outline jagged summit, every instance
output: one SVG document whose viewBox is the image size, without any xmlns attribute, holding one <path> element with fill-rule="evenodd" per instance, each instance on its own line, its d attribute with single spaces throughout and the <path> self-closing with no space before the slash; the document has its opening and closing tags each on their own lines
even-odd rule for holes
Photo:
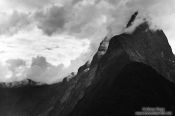
<svg viewBox="0 0 175 116">
<path fill-rule="evenodd" d="M 85 95 L 78 103 L 70 114 L 69 116 L 90 116 L 94 115 L 101 116 L 114 116 L 118 115 L 125 116 L 135 115 L 134 113 L 141 110 L 144 106 L 153 107 L 162 107 L 169 111 L 174 115 L 175 109 L 174 110 L 175 104 L 174 100 L 175 92 L 175 87 L 174 83 L 175 73 L 175 60 L 171 48 L 165 35 L 162 30 L 151 30 L 147 22 L 144 22 L 137 27 L 134 32 L 129 34 L 125 33 L 112 37 L 109 43 L 109 46 L 106 52 L 102 57 L 97 60 L 97 53 L 94 57 L 93 63 L 93 67 L 97 66 L 98 68 L 95 72 L 95 76 L 90 87 L 86 91 Z"/>
<path fill-rule="evenodd" d="M 130 27 L 135 20 L 138 14 L 138 11 L 136 11 L 131 17 L 126 26 L 126 28 Z"/>
<path fill-rule="evenodd" d="M 140 62 L 147 64 L 151 66 L 158 71 L 158 72 L 171 81 L 174 81 L 175 65 L 175 58 L 174 56 L 171 48 L 166 37 L 166 36 L 162 30 L 153 30 L 149 29 L 149 26 L 147 22 L 144 22 L 136 28 L 134 32 L 131 34 L 126 34 L 126 33 L 119 35 L 114 36 L 110 42 L 111 43 L 111 47 L 115 47 L 116 42 L 119 42 L 121 45 L 123 50 L 129 55 L 130 59 L 135 61 Z"/>
</svg>

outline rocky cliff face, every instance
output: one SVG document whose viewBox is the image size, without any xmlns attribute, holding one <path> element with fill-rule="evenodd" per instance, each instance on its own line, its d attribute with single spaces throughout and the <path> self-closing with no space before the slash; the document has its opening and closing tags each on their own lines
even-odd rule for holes
<svg viewBox="0 0 175 116">
<path fill-rule="evenodd" d="M 136 30 L 131 34 L 123 34 L 114 36 L 109 43 L 106 38 L 101 44 L 98 51 L 94 57 L 90 65 L 86 64 L 80 68 L 78 75 L 74 78 L 75 80 L 73 86 L 69 87 L 65 93 L 66 93 L 63 97 L 61 105 L 57 104 L 54 109 L 50 112 L 50 116 L 58 116 L 56 115 L 65 116 L 69 115 L 72 116 L 85 116 L 100 115 L 104 116 L 109 115 L 132 115 L 135 111 L 140 109 L 145 106 L 157 106 L 164 107 L 172 111 L 174 110 L 175 104 L 173 100 L 175 94 L 174 77 L 174 56 L 170 47 L 167 39 L 165 35 L 162 30 L 153 31 L 149 29 L 149 25 L 145 22 L 136 28 Z"/>
<path fill-rule="evenodd" d="M 28 82 L 32 84 L 23 84 L 26 86 L 21 86 L 11 87 L 13 86 L 7 87 L 6 84 L 1 84 L 0 91 L 0 115 L 5 116 L 92 116 L 96 115 L 100 116 L 127 115 L 133 115 L 135 111 L 140 110 L 143 106 L 148 106 L 152 107 L 157 106 L 165 108 L 172 111 L 175 107 L 174 99 L 175 93 L 174 76 L 175 78 L 175 58 L 169 45 L 166 37 L 162 30 L 153 31 L 149 29 L 149 25 L 145 22 L 136 28 L 136 30 L 131 34 L 126 34 L 126 33 L 112 37 L 110 41 L 106 39 L 101 43 L 98 51 L 94 57 L 91 63 L 87 62 L 83 66 L 79 68 L 77 75 L 71 78 L 65 78 L 62 82 L 51 85 L 40 85 Z M 133 20 L 132 19 L 127 26 L 131 25 Z"/>
<path fill-rule="evenodd" d="M 131 34 L 123 34 L 114 36 L 110 41 L 108 50 L 105 55 L 98 59 L 97 68 L 95 72 L 95 76 L 90 87 L 88 87 L 84 96 L 78 103 L 70 114 L 70 116 L 88 116 L 97 115 L 102 116 L 127 115 L 134 115 L 135 111 L 140 111 L 144 107 L 161 107 L 171 111 L 173 113 L 175 109 L 175 103 L 173 99 L 175 95 L 174 75 L 175 67 L 174 63 L 175 59 L 170 46 L 166 37 L 162 30 L 153 31 L 149 29 L 149 25 L 145 22 L 136 28 L 136 30 Z M 97 59 L 97 53 L 93 60 Z"/>
<path fill-rule="evenodd" d="M 152 67 L 165 77 L 171 81 L 174 81 L 174 76 L 173 74 L 175 70 L 175 58 L 173 54 L 170 46 L 168 42 L 168 40 L 162 30 L 153 31 L 149 29 L 149 27 L 147 23 L 143 23 L 131 34 L 124 34 L 117 36 L 113 37 L 117 39 L 118 39 L 121 44 L 122 44 L 123 48 L 127 53 L 132 61 L 141 62 L 148 65 Z"/>
</svg>

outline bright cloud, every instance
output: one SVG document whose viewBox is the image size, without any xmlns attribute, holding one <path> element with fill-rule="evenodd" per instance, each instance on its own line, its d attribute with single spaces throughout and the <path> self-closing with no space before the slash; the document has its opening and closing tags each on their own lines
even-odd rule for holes
<svg viewBox="0 0 175 116">
<path fill-rule="evenodd" d="M 69 70 L 69 66 L 71 65 L 71 61 L 75 60 L 81 56 L 79 55 L 82 55 L 91 52 L 89 51 L 90 41 L 87 39 L 76 39 L 75 37 L 66 35 L 62 35 L 48 36 L 43 34 L 40 30 L 36 28 L 36 29 L 29 31 L 23 30 L 25 31 L 20 31 L 12 36 L 6 35 L 0 36 L 0 44 L 1 48 L 0 51 L 1 61 L 5 67 L 10 69 L 6 73 L 2 78 L 8 78 L 9 82 L 15 79 L 17 80 L 21 80 L 24 78 L 30 78 L 36 81 L 47 82 L 49 82 L 48 78 L 49 79 L 53 77 L 56 78 L 61 77 L 58 75 L 62 75 L 60 70 L 68 70 L 71 72 L 76 72 L 76 69 Z M 45 66 L 46 69 L 42 69 L 40 65 L 36 65 L 32 66 L 33 62 L 42 62 L 42 57 L 46 60 L 48 60 L 43 63 L 47 64 L 46 63 L 50 64 Z M 19 64 L 19 61 L 23 61 L 24 59 L 24 62 L 23 66 L 13 65 L 15 64 Z M 83 64 L 78 64 L 77 68 L 82 65 Z M 36 58 L 39 60 L 31 60 Z M 14 79 L 10 80 L 10 77 Z M 60 67 L 61 65 L 61 68 L 57 68 Z M 66 74 L 63 75 L 66 76 Z M 21 60 L 16 60 L 19 59 Z M 13 62 L 8 62 L 11 61 Z M 9 76 L 4 76 L 7 75 Z"/>
</svg>

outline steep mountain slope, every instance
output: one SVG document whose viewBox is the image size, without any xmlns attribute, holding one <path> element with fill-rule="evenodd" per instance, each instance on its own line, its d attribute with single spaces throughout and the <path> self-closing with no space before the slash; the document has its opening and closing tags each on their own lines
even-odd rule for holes
<svg viewBox="0 0 175 116">
<path fill-rule="evenodd" d="M 102 80 L 99 81 L 93 88 L 89 88 L 83 99 L 77 104 L 75 108 L 70 114 L 70 116 L 118 116 L 116 115 L 123 116 L 130 116 L 134 115 L 137 111 L 141 111 L 142 108 L 147 107 L 156 107 L 165 108 L 167 112 L 168 111 L 174 112 L 175 106 L 174 98 L 175 94 L 175 86 L 171 83 L 169 82 L 160 75 L 153 69 L 151 67 L 141 63 L 134 62 L 130 62 L 130 63 L 126 65 L 118 75 L 110 72 L 108 75 L 104 75 Z M 106 77 L 105 79 L 103 78 Z"/>
<path fill-rule="evenodd" d="M 130 57 L 131 60 L 139 62 L 142 62 L 151 66 L 155 69 L 161 74 L 165 77 L 167 77 L 169 80 L 174 81 L 173 78 L 175 77 L 173 76 L 175 69 L 175 58 L 173 54 L 170 46 L 168 42 L 168 40 L 162 30 L 153 31 L 149 29 L 149 27 L 147 23 L 143 23 L 131 34 L 122 34 L 113 38 L 118 38 L 124 49 Z"/>
<path fill-rule="evenodd" d="M 65 85 L 64 87 L 62 82 L 57 84 L 51 85 L 27 85 L 13 86 L 15 87 L 9 86 L 6 87 L 4 86 L 0 88 L 0 115 L 3 116 L 37 116 L 40 114 L 42 114 L 47 113 L 51 106 L 53 106 L 53 105 L 57 99 L 60 99 L 65 89 Z"/>
<path fill-rule="evenodd" d="M 166 109 L 166 110 L 175 111 L 175 104 L 174 99 L 175 93 L 174 76 L 175 78 L 174 71 L 175 71 L 174 58 L 171 48 L 165 35 L 162 30 L 153 31 L 149 29 L 149 25 L 145 22 L 136 28 L 136 30 L 131 34 L 126 34 L 126 33 L 119 35 L 113 37 L 109 43 L 109 47 L 106 53 L 97 63 L 98 67 L 92 84 L 86 91 L 85 95 L 82 100 L 78 103 L 74 109 L 70 114 L 70 116 L 87 116 L 98 115 L 103 116 L 124 115 L 134 115 L 134 112 L 138 111 L 142 109 L 142 107 L 162 107 Z M 95 55 L 94 60 L 97 59 Z"/>
</svg>

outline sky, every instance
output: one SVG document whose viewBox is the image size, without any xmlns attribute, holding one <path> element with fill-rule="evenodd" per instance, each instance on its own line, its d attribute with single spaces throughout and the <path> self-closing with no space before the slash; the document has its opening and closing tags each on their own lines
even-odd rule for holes
<svg viewBox="0 0 175 116">
<path fill-rule="evenodd" d="M 175 0 L 0 0 L 0 77 L 0 82 L 7 82 L 20 81 L 27 78 L 35 81 L 49 84 L 60 81 L 72 72 L 77 72 L 78 68 L 87 61 L 90 60 L 97 50 L 100 43 L 108 33 L 115 35 L 125 32 L 131 33 L 145 18 L 149 23 L 151 30 L 163 29 L 174 52 L 175 52 Z M 138 17 L 130 29 L 126 29 L 126 25 L 132 14 L 137 11 L 139 12 Z"/>
</svg>

